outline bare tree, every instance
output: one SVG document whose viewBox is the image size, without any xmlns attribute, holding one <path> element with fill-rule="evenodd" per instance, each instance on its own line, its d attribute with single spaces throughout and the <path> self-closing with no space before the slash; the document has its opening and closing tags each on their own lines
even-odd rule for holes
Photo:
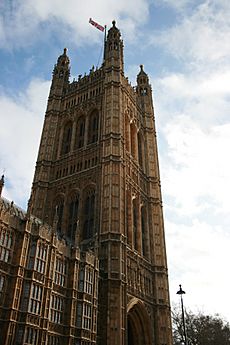
<svg viewBox="0 0 230 345">
<path fill-rule="evenodd" d="M 206 315 L 201 312 L 195 314 L 191 311 L 185 311 L 185 321 L 187 337 L 187 345 L 230 345 L 230 324 L 223 319 L 217 314 L 213 316 L 211 315 Z M 174 345 L 180 345 L 185 344 L 184 337 L 184 332 L 182 322 L 181 311 L 179 307 L 175 307 L 172 313 L 173 337 Z"/>
</svg>

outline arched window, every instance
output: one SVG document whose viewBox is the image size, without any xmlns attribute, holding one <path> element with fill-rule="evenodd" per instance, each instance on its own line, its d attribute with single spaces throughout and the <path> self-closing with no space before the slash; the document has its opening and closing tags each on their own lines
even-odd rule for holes
<svg viewBox="0 0 230 345">
<path fill-rule="evenodd" d="M 76 233 L 78 220 L 78 216 L 79 200 L 79 196 L 77 195 L 73 195 L 70 199 L 68 206 L 68 220 L 67 233 L 67 237 L 72 241 L 74 241 Z"/>
<path fill-rule="evenodd" d="M 85 119 L 82 117 L 80 117 L 77 123 L 77 128 L 76 139 L 76 143 L 75 147 L 78 148 L 80 148 L 84 146 L 84 142 L 85 128 Z"/>
<path fill-rule="evenodd" d="M 98 139 L 98 124 L 99 118 L 98 111 L 96 110 L 92 112 L 89 118 L 88 136 L 88 144 L 90 144 L 96 142 Z"/>
<path fill-rule="evenodd" d="M 119 48 L 119 46 L 117 42 L 114 42 L 114 50 L 118 50 Z"/>
<path fill-rule="evenodd" d="M 95 192 L 93 189 L 86 194 L 83 205 L 83 213 L 84 211 L 83 218 L 83 232 L 82 236 L 83 240 L 88 239 L 92 237 L 94 233 L 95 211 Z"/>
<path fill-rule="evenodd" d="M 72 131 L 72 122 L 68 122 L 64 127 L 62 143 L 62 154 L 66 154 L 66 153 L 70 152 L 71 145 Z"/>
<path fill-rule="evenodd" d="M 56 217 L 57 223 L 57 231 L 58 233 L 62 233 L 62 226 L 63 218 L 64 202 L 64 198 L 62 196 L 58 196 L 60 197 L 57 197 L 54 203 L 54 211 L 53 209 L 54 216 L 54 220 Z"/>
<path fill-rule="evenodd" d="M 134 249 L 138 250 L 138 230 L 137 217 L 137 213 L 138 209 L 137 211 L 136 199 L 134 199 L 133 202 L 133 233 Z"/>
</svg>

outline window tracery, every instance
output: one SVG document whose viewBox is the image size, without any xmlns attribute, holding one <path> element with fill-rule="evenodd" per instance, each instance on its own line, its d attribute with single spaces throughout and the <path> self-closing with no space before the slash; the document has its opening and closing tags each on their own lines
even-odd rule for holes
<svg viewBox="0 0 230 345">
<path fill-rule="evenodd" d="M 40 273 L 45 274 L 46 265 L 47 253 L 47 245 L 45 243 L 39 242 L 38 244 L 36 256 L 35 266 L 35 270 L 39 272 Z"/>
<path fill-rule="evenodd" d="M 33 283 L 32 286 L 31 290 L 31 294 L 29 304 L 29 312 L 35 314 L 40 315 L 41 310 L 42 298 L 43 289 L 42 286 L 35 283 Z"/>
<path fill-rule="evenodd" d="M 0 228 L 0 261 L 2 261 L 6 263 L 10 261 L 13 247 L 13 234 L 11 229 L 5 228 Z"/>
<path fill-rule="evenodd" d="M 62 323 L 64 306 L 64 298 L 56 294 L 51 294 L 51 298 L 50 313 L 49 318 L 51 322 L 59 324 Z"/>
<path fill-rule="evenodd" d="M 63 287 L 66 285 L 67 275 L 67 264 L 66 260 L 60 257 L 56 257 L 55 268 L 54 279 L 54 283 L 58 285 Z"/>
<path fill-rule="evenodd" d="M 38 329 L 31 327 L 27 327 L 26 334 L 26 336 L 25 343 L 28 344 L 34 345 L 37 344 L 38 336 Z"/>
</svg>

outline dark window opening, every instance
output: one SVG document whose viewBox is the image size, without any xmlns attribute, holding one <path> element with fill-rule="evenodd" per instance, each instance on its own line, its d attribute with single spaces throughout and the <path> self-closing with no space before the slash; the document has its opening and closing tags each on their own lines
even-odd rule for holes
<svg viewBox="0 0 230 345">
<path fill-rule="evenodd" d="M 61 234 L 62 232 L 63 213 L 64 207 L 64 202 L 63 198 L 58 198 L 60 199 L 57 199 L 54 205 L 54 209 L 53 211 L 54 215 L 54 219 L 57 223 L 56 228 L 57 232 Z"/>
<path fill-rule="evenodd" d="M 83 209 L 84 213 L 83 232 L 83 240 L 88 239 L 92 237 L 94 233 L 94 226 L 95 208 L 95 194 L 93 191 L 91 194 L 87 196 L 84 203 L 84 207 Z"/>
<path fill-rule="evenodd" d="M 62 147 L 62 154 L 67 154 L 70 150 L 71 146 L 72 130 L 72 123 L 67 123 L 64 128 L 63 136 Z"/>
<path fill-rule="evenodd" d="M 78 196 L 76 196 L 70 201 L 68 209 L 68 224 L 67 237 L 72 241 L 74 241 L 76 235 L 78 220 L 78 214 L 79 200 Z"/>
<path fill-rule="evenodd" d="M 134 245 L 134 249 L 136 249 L 137 251 L 138 245 L 138 235 L 137 231 L 138 233 L 137 224 L 137 209 L 135 204 L 135 200 L 133 203 L 133 235 Z"/>
<path fill-rule="evenodd" d="M 77 129 L 76 144 L 76 148 L 80 148 L 84 146 L 84 142 L 85 128 L 85 119 L 81 118 L 80 118 L 77 125 Z"/>
<path fill-rule="evenodd" d="M 90 144 L 96 142 L 98 139 L 98 112 L 96 111 L 92 113 L 89 120 L 89 126 L 88 143 Z"/>
<path fill-rule="evenodd" d="M 147 244 L 146 227 L 146 213 L 144 207 L 142 207 L 141 212 L 141 222 L 142 238 L 142 252 L 143 256 L 146 256 L 147 252 Z"/>
</svg>

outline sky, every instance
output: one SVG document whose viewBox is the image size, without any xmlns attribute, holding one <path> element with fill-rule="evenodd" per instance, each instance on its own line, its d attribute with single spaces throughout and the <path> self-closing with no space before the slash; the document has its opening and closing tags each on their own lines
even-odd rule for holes
<svg viewBox="0 0 230 345">
<path fill-rule="evenodd" d="M 5 174 L 5 184 L 3 196 L 15 202 L 19 206 L 26 210 L 32 182 L 53 67 L 66 46 L 71 60 L 71 78 L 88 72 L 92 66 L 100 66 L 102 60 L 103 34 L 88 23 L 90 17 L 102 25 L 111 26 L 111 22 L 115 19 L 124 41 L 125 73 L 134 86 L 140 63 L 143 64 L 152 84 L 158 143 L 169 276 L 171 305 L 180 303 L 177 293 L 180 283 L 185 291 L 184 300 L 185 307 L 195 312 L 200 311 L 211 314 L 217 313 L 230 322 L 230 313 L 228 293 L 230 289 L 230 275 L 228 266 L 230 262 L 230 214 L 229 206 L 230 184 L 230 162 L 229 158 L 230 134 L 230 6 L 229 0 L 89 0 L 0 0 L 0 174 Z"/>
</svg>

